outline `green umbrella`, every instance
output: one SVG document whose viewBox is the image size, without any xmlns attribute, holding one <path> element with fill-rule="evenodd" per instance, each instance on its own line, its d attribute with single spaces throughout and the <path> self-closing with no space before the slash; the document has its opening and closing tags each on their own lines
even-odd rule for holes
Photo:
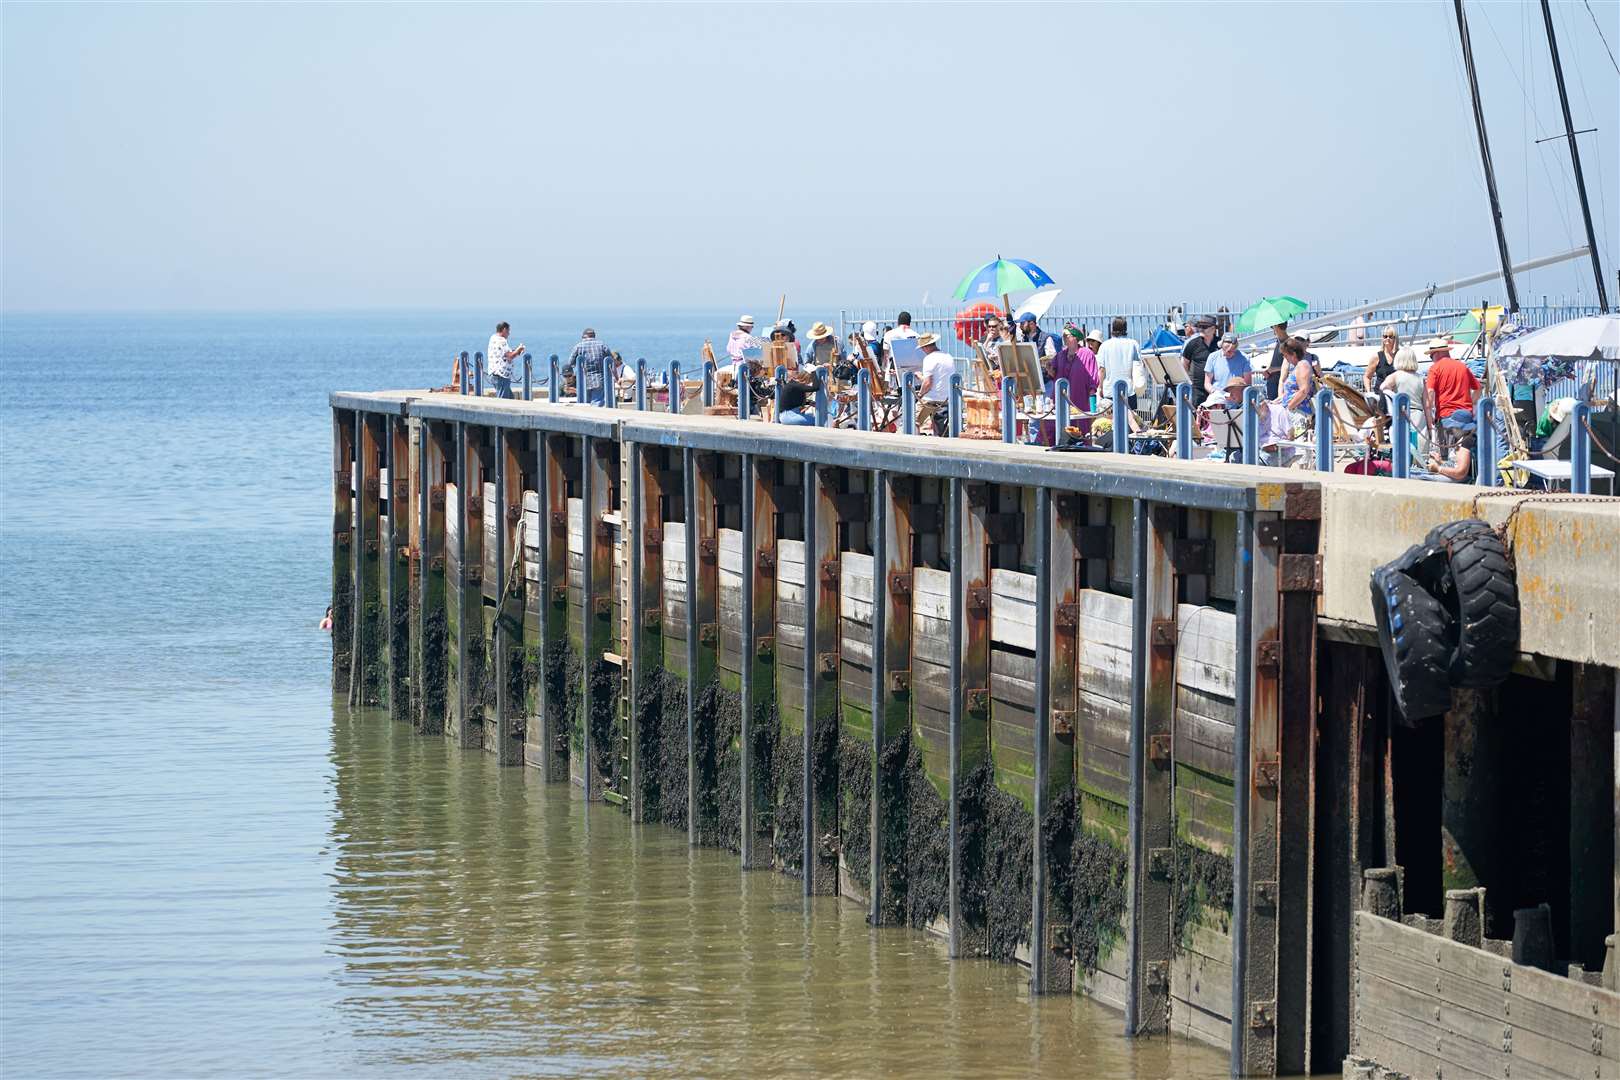
<svg viewBox="0 0 1620 1080">
<path fill-rule="evenodd" d="M 956 300 L 993 298 L 998 295 L 1004 297 L 1011 292 L 1045 287 L 1054 283 L 1046 272 L 1028 260 L 1018 259 L 1004 259 L 998 258 L 972 271 L 961 281 L 954 294 Z"/>
<path fill-rule="evenodd" d="M 1241 334 L 1253 333 L 1262 329 L 1286 322 L 1305 313 L 1308 307 L 1307 302 L 1291 296 L 1275 296 L 1262 299 L 1242 312 L 1234 324 L 1234 332 Z"/>
</svg>

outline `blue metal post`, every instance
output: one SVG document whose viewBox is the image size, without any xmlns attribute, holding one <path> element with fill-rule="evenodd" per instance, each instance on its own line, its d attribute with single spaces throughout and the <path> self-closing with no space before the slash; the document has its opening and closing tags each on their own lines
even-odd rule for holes
<svg viewBox="0 0 1620 1080">
<path fill-rule="evenodd" d="M 1572 411 L 1571 452 L 1571 491 L 1580 494 L 1590 494 L 1591 480 L 1591 448 L 1589 424 L 1590 405 L 1584 402 L 1575 405 Z"/>
<path fill-rule="evenodd" d="M 668 387 L 668 408 L 670 413 L 678 415 L 681 411 L 682 382 L 679 361 L 671 363 L 669 370 Z"/>
<path fill-rule="evenodd" d="M 1016 415 L 1015 397 L 1016 385 L 1014 380 L 1004 376 L 1001 383 L 1002 441 L 1006 443 L 1013 443 L 1015 439 Z"/>
<path fill-rule="evenodd" d="M 458 380 L 461 395 L 465 396 L 470 394 L 471 372 L 468 353 L 464 351 L 459 356 L 460 375 Z"/>
<path fill-rule="evenodd" d="M 523 357 L 523 394 L 524 400 L 532 400 L 532 355 L 526 352 Z"/>
<path fill-rule="evenodd" d="M 1478 468 L 1477 485 L 1487 487 L 1496 487 L 1497 464 L 1499 455 L 1495 423 L 1495 399 L 1490 397 L 1482 397 L 1479 402 L 1477 453 L 1478 457 Z"/>
<path fill-rule="evenodd" d="M 901 411 L 902 433 L 910 435 L 916 434 L 915 398 L 917 376 L 915 372 L 907 371 L 902 380 L 901 403 Z"/>
<path fill-rule="evenodd" d="M 814 405 L 816 427 L 827 427 L 829 412 L 829 402 L 826 384 L 826 374 L 824 370 L 819 368 L 813 372 L 815 404 Z"/>
<path fill-rule="evenodd" d="M 778 365 L 775 370 L 774 399 L 773 403 L 775 422 L 780 423 L 782 418 L 787 370 L 784 365 Z"/>
<path fill-rule="evenodd" d="M 736 380 L 737 392 L 737 414 L 739 420 L 748 420 L 751 410 L 751 387 L 747 375 L 741 375 L 741 369 L 739 369 L 740 377 Z"/>
<path fill-rule="evenodd" d="M 1128 391 L 1126 382 L 1122 379 L 1115 381 L 1112 389 L 1113 403 L 1112 419 L 1113 423 L 1113 452 L 1123 454 L 1128 452 L 1128 435 L 1129 431 L 1128 410 Z"/>
<path fill-rule="evenodd" d="M 559 358 L 556 354 L 551 354 L 548 359 L 548 404 L 554 404 L 558 401 L 560 394 L 560 381 Z"/>
<path fill-rule="evenodd" d="M 1314 400 L 1314 416 L 1316 463 L 1317 471 L 1333 472 L 1333 456 L 1331 411 L 1333 396 L 1331 389 L 1323 388 L 1316 393 Z"/>
<path fill-rule="evenodd" d="M 576 404 L 582 404 L 586 402 L 586 363 L 583 355 L 575 362 L 576 392 L 575 400 Z"/>
<path fill-rule="evenodd" d="M 1063 445 L 1069 424 L 1071 407 L 1070 396 L 1070 383 L 1065 377 L 1055 381 L 1054 387 L 1055 401 L 1054 424 L 1054 445 Z"/>
<path fill-rule="evenodd" d="M 871 426 L 870 378 L 868 369 L 863 367 L 859 370 L 857 379 L 858 395 L 857 409 L 858 408 L 857 424 L 858 430 L 869 431 Z"/>
<path fill-rule="evenodd" d="M 636 364 L 635 405 L 636 411 L 645 411 L 647 407 L 647 367 L 645 358 L 638 358 Z"/>
<path fill-rule="evenodd" d="M 1182 460 L 1190 460 L 1192 456 L 1192 433 L 1193 423 L 1192 400 L 1192 387 L 1187 382 L 1175 385 L 1176 427 L 1176 449 L 1177 457 Z"/>
<path fill-rule="evenodd" d="M 1243 464 L 1261 464 L 1258 409 L 1262 398 L 1260 388 L 1252 385 L 1244 389 L 1243 406 Z"/>
<path fill-rule="evenodd" d="M 703 381 L 702 398 L 705 408 L 713 406 L 715 397 L 716 367 L 715 362 L 706 360 L 703 367 Z"/>
<path fill-rule="evenodd" d="M 1404 479 L 1410 476 L 1410 420 L 1409 416 L 1410 396 L 1404 392 L 1395 394 L 1390 436 L 1392 452 L 1391 471 L 1393 477 Z"/>
<path fill-rule="evenodd" d="M 475 378 L 474 391 L 476 395 L 481 397 L 483 393 L 484 354 L 477 352 L 474 357 L 474 366 Z"/>
<path fill-rule="evenodd" d="M 953 373 L 950 378 L 949 389 L 949 398 L 948 429 L 950 437 L 961 437 L 963 424 L 963 388 L 962 377 L 960 373 Z"/>
</svg>

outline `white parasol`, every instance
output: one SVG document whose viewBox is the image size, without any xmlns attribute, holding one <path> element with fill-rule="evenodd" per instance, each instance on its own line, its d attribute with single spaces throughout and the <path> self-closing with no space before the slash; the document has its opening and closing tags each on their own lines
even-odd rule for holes
<svg viewBox="0 0 1620 1080">
<path fill-rule="evenodd" d="M 1523 334 L 1503 344 L 1496 352 L 1499 357 L 1556 358 L 1575 360 L 1597 359 L 1620 360 L 1620 314 L 1606 314 L 1579 318 Z"/>
<path fill-rule="evenodd" d="M 1016 310 L 1013 317 L 1015 322 L 1026 313 L 1032 314 L 1038 319 L 1044 317 L 1051 308 L 1062 290 L 1059 286 L 1035 292 L 1020 305 Z"/>
</svg>

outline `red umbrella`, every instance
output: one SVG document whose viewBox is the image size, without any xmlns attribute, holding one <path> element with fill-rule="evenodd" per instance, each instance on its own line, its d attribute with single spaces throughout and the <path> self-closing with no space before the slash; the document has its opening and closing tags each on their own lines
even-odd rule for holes
<svg viewBox="0 0 1620 1080">
<path fill-rule="evenodd" d="M 979 302 L 960 311 L 954 319 L 954 331 L 958 340 L 968 344 L 972 344 L 982 340 L 985 335 L 985 320 L 988 315 L 1001 316 L 1001 310 L 992 302 Z"/>
</svg>

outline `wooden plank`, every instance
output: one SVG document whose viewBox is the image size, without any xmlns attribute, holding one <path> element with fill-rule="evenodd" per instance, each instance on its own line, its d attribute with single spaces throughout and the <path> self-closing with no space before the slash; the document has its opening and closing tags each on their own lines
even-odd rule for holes
<svg viewBox="0 0 1620 1080">
<path fill-rule="evenodd" d="M 991 570 L 991 642 L 1033 651 L 1035 647 L 1035 575 L 1000 569 Z"/>
</svg>

